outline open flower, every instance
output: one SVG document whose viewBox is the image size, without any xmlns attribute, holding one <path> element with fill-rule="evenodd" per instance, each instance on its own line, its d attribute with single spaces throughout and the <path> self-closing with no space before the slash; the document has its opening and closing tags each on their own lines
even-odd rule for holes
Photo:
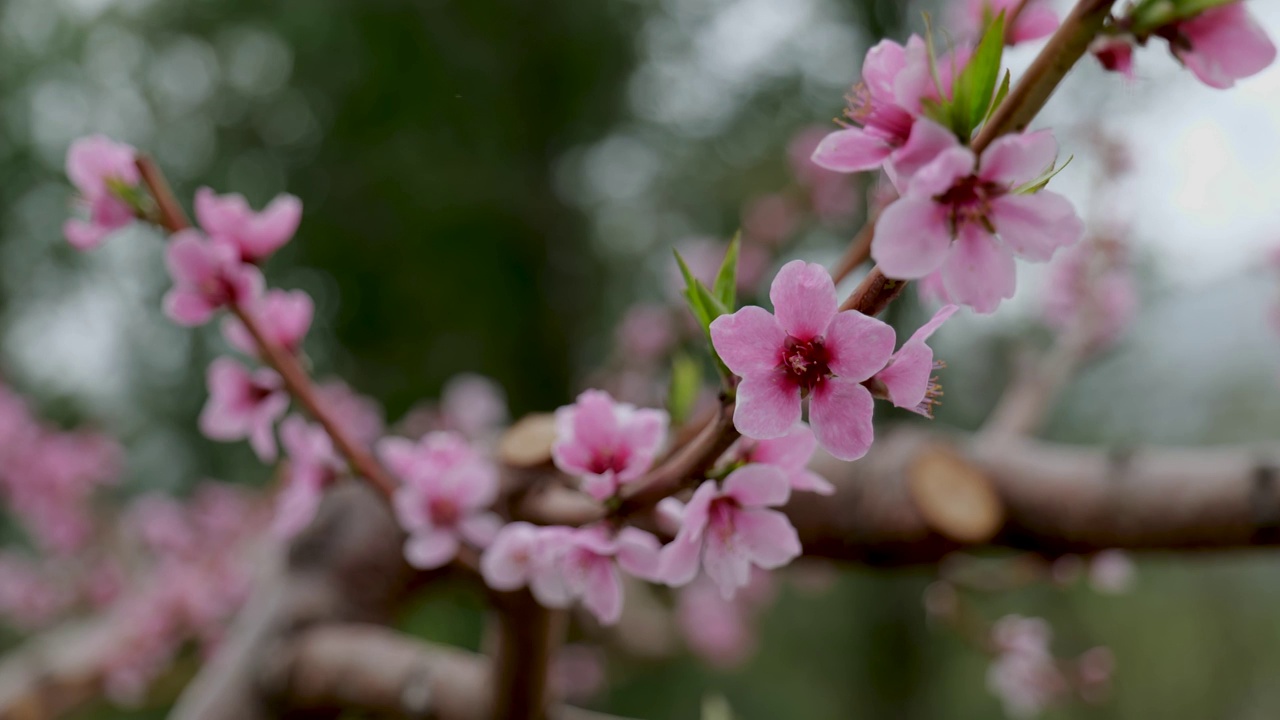
<svg viewBox="0 0 1280 720">
<path fill-rule="evenodd" d="M 482 548 L 490 544 L 502 524 L 498 516 L 487 510 L 498 494 L 498 478 L 496 468 L 472 449 L 462 437 L 450 433 L 430 433 L 414 446 L 401 439 L 389 439 L 379 444 L 379 452 L 387 466 L 399 475 L 403 483 L 394 495 L 394 508 L 400 524 L 410 535 L 405 546 L 405 555 L 411 565 L 424 569 L 440 567 L 455 557 L 463 541 Z"/>
<path fill-rule="evenodd" d="M 707 480 L 697 489 L 683 512 L 682 525 L 674 540 L 663 548 L 659 573 L 663 581 L 676 587 L 690 583 L 702 568 L 727 600 L 748 583 L 752 565 L 766 570 L 782 567 L 801 554 L 801 546 L 796 531 L 786 516 L 773 508 L 785 504 L 790 494 L 790 484 L 780 469 L 771 465 L 753 464 L 735 470 L 724 481 L 722 489 L 714 480 Z"/>
<path fill-rule="evenodd" d="M 288 472 L 282 490 L 277 498 L 272 530 L 281 538 L 291 538 L 311 523 L 319 507 L 325 488 L 335 480 L 343 465 L 334 451 L 331 438 L 321 426 L 309 423 L 299 415 L 291 415 L 280 424 L 280 439 L 288 459 Z"/>
<path fill-rule="evenodd" d="M 100 245 L 110 233 L 129 224 L 134 218 L 133 209 L 113 190 L 113 185 L 129 188 L 136 187 L 141 179 L 135 161 L 135 149 L 126 144 L 117 143 L 102 135 L 93 135 L 76 140 L 69 148 L 66 160 L 66 172 L 80 194 L 80 199 L 88 210 L 88 220 L 68 219 L 63 226 L 64 236 L 72 246 L 80 250 L 90 250 Z"/>
<path fill-rule="evenodd" d="M 163 301 L 166 315 L 176 323 L 189 326 L 201 325 L 208 321 L 217 310 L 229 304 L 247 305 L 262 294 L 264 280 L 257 268 L 242 263 L 236 248 L 225 241 L 206 238 L 196 230 L 185 230 L 174 235 L 166 250 L 165 261 L 174 285 L 166 294 Z"/>
<path fill-rule="evenodd" d="M 1038 262 L 1048 261 L 1057 249 L 1074 244 L 1083 235 L 1083 225 L 1068 199 L 1050 191 L 1017 192 L 1051 168 L 1057 151 L 1056 141 L 1048 131 L 1005 136 L 992 143 L 978 159 L 939 126 L 937 136 L 948 135 L 950 145 L 912 177 L 900 198 L 884 210 L 877 223 L 871 254 L 887 277 L 905 279 L 922 278 L 940 269 L 947 296 L 980 312 L 992 312 L 1002 300 L 1013 296 L 1015 288 L 1015 256 Z"/>
<path fill-rule="evenodd" d="M 802 395 L 810 396 L 809 421 L 819 444 L 838 459 L 853 460 L 864 456 L 873 441 L 871 393 L 861 384 L 884 367 L 893 351 L 894 332 L 887 324 L 854 311 L 839 312 L 834 283 L 823 266 L 794 260 L 783 267 L 773 281 L 770 294 L 776 313 L 751 305 L 713 321 L 710 328 L 714 348 L 731 371 L 743 378 L 738 387 L 734 424 L 743 435 L 758 440 L 777 438 L 789 432 L 801 419 Z"/>
<path fill-rule="evenodd" d="M 583 490 L 599 501 L 614 495 L 624 483 L 637 479 L 650 467 L 666 435 L 669 419 L 667 412 L 651 409 L 638 409 L 628 403 L 617 403 L 606 391 L 588 390 L 579 395 L 575 404 L 559 408 L 556 412 L 557 438 L 552 448 L 553 459 L 558 468 L 568 474 L 581 477 Z"/>
<path fill-rule="evenodd" d="M 239 252 L 241 261 L 258 264 L 288 242 L 294 235 L 301 220 L 302 204 L 297 197 L 287 194 L 278 195 L 262 212 L 254 212 L 241 194 L 217 195 L 211 188 L 203 187 L 196 191 L 195 212 L 200 225 L 209 236 L 230 242 Z"/>
<path fill-rule="evenodd" d="M 1213 88 L 1225 89 L 1234 86 L 1236 81 L 1256 74 L 1272 64 L 1276 57 L 1277 49 L 1266 33 L 1245 7 L 1243 0 L 1239 0 L 1211 8 L 1193 17 L 1156 30 L 1156 34 L 1168 38 L 1172 53 L 1203 82 Z"/>
<path fill-rule="evenodd" d="M 252 371 L 230 357 L 218 357 L 210 365 L 206 374 L 210 396 L 199 417 L 199 427 L 205 436 L 218 441 L 231 441 L 248 438 L 251 447 L 263 462 L 272 462 L 276 459 L 277 451 L 274 435 L 274 424 L 286 413 L 290 399 L 284 390 L 282 380 L 274 371 L 264 368 Z"/>
<path fill-rule="evenodd" d="M 550 607 L 565 607 L 577 599 L 603 624 L 610 625 L 617 622 L 621 615 L 623 600 L 622 571 L 647 580 L 658 578 L 660 542 L 653 534 L 628 526 L 615 532 L 603 525 L 583 528 L 553 528 L 543 539 L 543 573 L 531 587 L 540 602 Z"/>
<path fill-rule="evenodd" d="M 247 310 L 259 325 L 268 340 L 292 355 L 297 353 L 312 323 L 314 306 L 310 296 L 303 290 L 290 291 L 271 289 Z M 256 356 L 260 355 L 257 343 L 239 318 L 230 316 L 225 318 L 222 327 L 223 336 L 231 346 L 247 355 Z"/>
<path fill-rule="evenodd" d="M 919 328 L 891 358 L 888 364 L 869 381 L 873 394 L 887 398 L 896 406 L 932 418 L 932 408 L 940 391 L 932 376 L 933 371 L 940 368 L 927 341 L 938 328 L 958 310 L 957 305 L 946 305 L 937 312 L 929 322 Z"/>
<path fill-rule="evenodd" d="M 809 491 L 824 495 L 834 494 L 835 488 L 829 481 L 807 468 L 817 445 L 817 441 L 811 429 L 805 423 L 798 423 L 785 434 L 777 438 L 762 440 L 742 437 L 726 454 L 730 462 L 743 464 L 758 463 L 771 465 L 782 470 L 787 477 L 792 490 Z"/>
</svg>

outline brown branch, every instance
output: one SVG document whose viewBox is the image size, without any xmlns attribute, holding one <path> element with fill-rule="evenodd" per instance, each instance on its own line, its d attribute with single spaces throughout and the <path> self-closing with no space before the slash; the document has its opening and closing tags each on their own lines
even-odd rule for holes
<svg viewBox="0 0 1280 720">
<path fill-rule="evenodd" d="M 563 639 L 567 618 L 564 612 L 542 607 L 526 589 L 517 592 L 492 594 L 498 626 L 499 646 L 495 659 L 496 668 L 488 694 L 493 700 L 491 712 L 487 716 L 493 720 L 546 720 L 552 704 L 550 694 L 550 665 Z"/>
<path fill-rule="evenodd" d="M 842 281 L 859 266 L 870 258 L 870 249 L 874 237 L 875 221 L 872 217 L 864 225 L 847 247 L 843 256 L 839 259 L 832 272 L 833 281 L 838 284 Z"/>
<path fill-rule="evenodd" d="M 297 357 L 269 340 L 257 319 L 243 306 L 233 303 L 229 309 L 242 323 L 255 342 L 265 363 L 279 373 L 291 394 L 324 429 L 357 474 L 372 483 L 383 495 L 390 497 L 395 491 L 396 483 L 369 451 L 345 431 L 330 411 L 321 404 L 313 382 Z M 191 226 L 163 173 L 148 155 L 139 155 L 136 162 L 143 181 L 159 208 L 159 225 L 171 233 L 181 232 Z"/>
<path fill-rule="evenodd" d="M 1089 45 L 1105 25 L 1115 0 L 1080 0 L 1049 40 L 1027 70 L 984 126 L 971 145 L 974 153 L 980 155 L 999 135 L 1024 130 L 1041 109 L 1073 66 L 1085 53 Z M 906 287 L 907 281 L 887 279 L 876 266 L 841 306 L 842 310 L 856 310 L 868 315 L 877 315 Z"/>
</svg>

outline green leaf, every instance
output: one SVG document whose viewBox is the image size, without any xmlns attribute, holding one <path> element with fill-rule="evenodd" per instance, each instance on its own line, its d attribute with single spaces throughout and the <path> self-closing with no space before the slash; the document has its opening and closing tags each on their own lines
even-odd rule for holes
<svg viewBox="0 0 1280 720">
<path fill-rule="evenodd" d="M 713 290 L 713 294 L 725 308 L 733 309 L 736 302 L 736 279 L 737 263 L 739 254 L 741 233 L 739 230 L 730 243 L 716 277 Z"/>
<path fill-rule="evenodd" d="M 955 81 L 952 98 L 952 127 L 961 139 L 967 139 L 986 116 L 992 104 L 992 97 L 999 79 L 1004 45 L 1005 13 L 1001 12 L 988 26 L 970 61 Z"/>
<path fill-rule="evenodd" d="M 694 276 L 677 250 L 675 256 L 686 285 L 683 293 L 693 313 L 703 329 L 709 349 L 725 382 L 727 388 L 731 389 L 733 376 L 715 351 L 710 335 L 709 326 L 714 319 L 730 312 L 729 308 L 723 303 L 699 280 Z"/>
<path fill-rule="evenodd" d="M 1006 71 L 1003 79 L 990 106 L 987 114 L 983 121 L 984 125 L 986 123 L 1002 103 L 1010 90 L 1011 78 L 1009 71 Z"/>
<path fill-rule="evenodd" d="M 1032 194 L 1041 190 L 1055 177 L 1071 163 L 1074 158 L 1073 154 L 1060 166 L 1053 166 L 1041 177 L 1013 190 L 1014 194 Z"/>
<path fill-rule="evenodd" d="M 697 400 L 702 382 L 702 373 L 701 364 L 687 353 L 679 352 L 673 357 L 670 382 L 666 406 L 673 426 L 682 424 L 689 416 Z"/>
</svg>

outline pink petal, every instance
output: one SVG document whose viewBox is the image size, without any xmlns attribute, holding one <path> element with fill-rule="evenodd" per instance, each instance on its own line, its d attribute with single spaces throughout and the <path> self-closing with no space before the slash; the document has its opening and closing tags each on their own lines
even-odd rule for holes
<svg viewBox="0 0 1280 720">
<path fill-rule="evenodd" d="M 280 194 L 260 213 L 251 219 L 246 235 L 246 243 L 254 258 L 266 257 L 285 244 L 293 237 L 300 223 L 302 212 L 302 204 L 298 197 L 288 194 Z"/>
<path fill-rule="evenodd" d="M 619 531 L 616 538 L 617 546 L 616 556 L 619 567 L 631 575 L 647 580 L 655 581 L 660 579 L 660 543 L 654 535 L 634 527 L 626 526 Z"/>
<path fill-rule="evenodd" d="M 771 373 L 762 375 L 749 375 L 742 380 L 737 389 L 734 422 L 736 428 L 745 436 L 756 439 L 768 439 L 782 436 L 801 419 L 801 390 L 781 369 Z"/>
<path fill-rule="evenodd" d="M 441 530 L 436 530 L 412 534 L 405 543 L 404 552 L 405 556 L 410 565 L 419 569 L 432 569 L 440 567 L 446 564 L 456 556 L 459 546 L 457 537 L 452 533 Z"/>
<path fill-rule="evenodd" d="M 1014 257 L 1010 251 L 998 245 L 984 229 L 973 223 L 966 223 L 961 226 L 960 236 L 952 253 L 942 269 L 946 292 L 958 303 L 968 305 L 979 313 L 992 313 L 1002 300 L 1013 296 L 1016 285 L 1016 271 Z"/>
<path fill-rule="evenodd" d="M 661 581 L 673 587 L 679 587 L 689 584 L 697 575 L 703 547 L 703 539 L 678 538 L 664 546 L 660 554 L 659 576 Z"/>
<path fill-rule="evenodd" d="M 268 464 L 274 463 L 278 455 L 274 432 L 274 422 L 284 415 L 288 408 L 289 400 L 288 396 L 281 392 L 276 392 L 266 398 L 258 404 L 254 411 L 253 425 L 249 437 L 249 444 L 259 459 Z"/>
<path fill-rule="evenodd" d="M 879 168 L 893 151 L 893 147 L 883 138 L 861 128 L 853 127 L 835 131 L 826 136 L 814 151 L 811 159 L 818 166 L 832 171 L 848 173 L 867 171 Z"/>
<path fill-rule="evenodd" d="M 278 537 L 285 539 L 292 538 L 308 526 L 314 518 L 322 498 L 321 488 L 313 485 L 295 482 L 287 485 L 277 498 L 275 513 L 272 523 L 272 532 Z"/>
<path fill-rule="evenodd" d="M 586 474 L 581 477 L 580 489 L 597 501 L 606 501 L 618 492 L 620 485 L 616 474 L 611 470 L 601 474 Z"/>
<path fill-rule="evenodd" d="M 719 495 L 717 484 L 713 481 L 709 480 L 703 482 L 695 491 L 689 502 L 684 506 L 682 516 L 682 524 L 680 533 L 689 538 L 696 539 L 700 538 L 709 520 L 709 510 L 711 502 Z"/>
<path fill-rule="evenodd" d="M 220 271 L 219 251 L 211 244 L 205 241 L 197 231 L 185 230 L 174 235 L 166 249 L 165 262 L 170 275 L 176 283 L 194 286 L 198 286 L 216 277 Z"/>
<path fill-rule="evenodd" d="M 403 529 L 411 533 L 417 531 L 431 528 L 433 524 L 427 510 L 427 501 L 420 489 L 413 486 L 399 486 L 392 498 L 392 506 L 398 522 Z"/>
<path fill-rule="evenodd" d="M 825 341 L 829 368 L 840 377 L 860 381 L 867 379 L 886 365 L 893 352 L 895 334 L 892 327 L 881 321 L 851 310 L 838 313 L 827 330 Z"/>
<path fill-rule="evenodd" d="M 816 386 L 810 401 L 809 420 L 819 445 L 836 458 L 849 461 L 859 459 L 867 453 L 874 439 L 874 430 L 872 421 L 874 402 L 870 392 L 858 382 L 837 377 L 828 380 Z"/>
<path fill-rule="evenodd" d="M 482 555 L 480 562 L 481 573 L 488 585 L 495 590 L 510 591 L 522 587 L 528 583 L 532 556 L 537 541 L 538 529 L 531 524 L 524 522 L 513 522 L 503 527 Z"/>
<path fill-rule="evenodd" d="M 1049 260 L 1057 249 L 1075 244 L 1084 235 L 1084 227 L 1070 201 L 1058 194 L 1043 190 L 1033 194 L 1003 196 L 992 201 L 991 220 L 1004 244 L 1017 255 L 1026 259 L 1040 262 Z"/>
<path fill-rule="evenodd" d="M 916 330 L 909 339 L 907 343 L 922 343 L 928 340 L 960 307 L 953 304 L 947 304 L 937 310 L 930 320 Z"/>
<path fill-rule="evenodd" d="M 744 509 L 735 514 L 734 521 L 738 540 L 746 550 L 746 554 L 754 564 L 763 569 L 775 569 L 786 565 L 800 555 L 802 550 L 797 532 L 786 515 L 776 510 L 754 509 Z"/>
<path fill-rule="evenodd" d="M 780 364 L 786 338 L 786 334 L 772 314 L 760 307 L 746 306 L 731 314 L 718 317 L 710 324 L 710 332 L 714 348 L 725 364 L 735 374 L 741 376 L 770 372 Z"/>
<path fill-rule="evenodd" d="M 784 435 L 774 439 L 755 441 L 748 458 L 752 462 L 773 465 L 788 471 L 806 467 L 818 444 L 810 428 L 801 422 Z"/>
<path fill-rule="evenodd" d="M 1061 22 L 1057 13 L 1054 9 L 1043 4 L 1033 4 L 1024 8 L 1013 26 L 1010 39 L 1015 43 L 1029 42 L 1050 36 L 1058 27 Z"/>
<path fill-rule="evenodd" d="M 933 350 L 926 344 L 922 342 L 906 344 L 886 368 L 876 375 L 875 379 L 884 385 L 890 400 L 897 407 L 909 409 L 915 408 L 925 399 L 933 369 Z"/>
<path fill-rule="evenodd" d="M 1266 33 L 1246 9 L 1243 2 L 1232 2 L 1206 11 L 1189 21 L 1180 24 L 1178 29 L 1191 45 L 1191 51 L 1186 51 L 1174 46 L 1174 54 L 1203 82 L 1212 87 L 1222 89 L 1232 87 L 1235 81 L 1254 75 L 1272 64 L 1277 54 L 1276 48 Z"/>
<path fill-rule="evenodd" d="M 503 526 L 503 520 L 497 515 L 490 512 L 484 512 L 466 517 L 459 523 L 458 530 L 462 537 L 473 546 L 480 548 L 486 548 L 491 544 Z"/>
<path fill-rule="evenodd" d="M 976 166 L 976 160 L 971 150 L 966 147 L 954 147 L 940 153 L 931 161 L 912 176 L 905 193 L 917 197 L 934 197 L 944 193 L 973 174 Z"/>
<path fill-rule="evenodd" d="M 86 251 L 94 249 L 100 246 L 111 232 L 97 225 L 77 219 L 68 219 L 63 226 L 63 234 L 69 244 L 77 250 Z"/>
<path fill-rule="evenodd" d="M 485 508 L 492 504 L 497 496 L 499 488 L 497 470 L 488 460 L 478 459 L 463 462 L 445 471 L 440 482 L 460 507 L 470 509 Z"/>
<path fill-rule="evenodd" d="M 596 390 L 587 390 L 579 395 L 573 408 L 572 421 L 573 441 L 589 448 L 611 451 L 619 447 L 620 442 L 618 422 L 614 407 L 614 400 L 607 392 Z"/>
<path fill-rule="evenodd" d="M 211 188 L 201 187 L 196 192 L 194 205 L 197 221 L 207 234 L 228 237 L 234 237 L 251 212 L 248 203 L 241 194 L 218 195 Z"/>
<path fill-rule="evenodd" d="M 714 531 L 708 533 L 703 560 L 703 566 L 706 574 L 719 588 L 724 599 L 732 599 L 738 589 L 743 587 L 748 583 L 750 575 L 750 563 L 744 548 L 738 541 L 736 534 Z"/>
<path fill-rule="evenodd" d="M 724 481 L 722 496 L 732 498 L 744 507 L 761 506 L 779 506 L 785 504 L 790 495 L 790 484 L 784 472 L 776 466 L 758 463 L 752 463 L 733 471 Z"/>
<path fill-rule="evenodd" d="M 613 562 L 601 561 L 592 563 L 586 568 L 585 586 L 583 596 L 583 605 L 604 625 L 616 624 L 621 615 L 623 604 L 621 578 Z"/>
<path fill-rule="evenodd" d="M 375 447 L 378 458 L 393 474 L 403 479 L 410 476 L 416 460 L 416 443 L 406 438 L 390 436 L 379 440 Z"/>
<path fill-rule="evenodd" d="M 1058 150 L 1057 142 L 1050 130 L 1004 135 L 993 142 L 982 154 L 979 175 L 982 179 L 1003 185 L 1016 187 L 1039 177 L 1051 167 L 1055 160 Z"/>
<path fill-rule="evenodd" d="M 825 478 L 809 470 L 800 470 L 789 475 L 789 480 L 793 491 L 812 492 L 819 495 L 828 496 L 835 494 L 836 487 Z"/>
<path fill-rule="evenodd" d="M 893 84 L 897 76 L 907 64 L 905 47 L 892 40 L 884 39 L 869 49 L 865 56 L 861 71 L 863 81 L 871 91 L 872 97 L 878 100 L 893 101 Z"/>
<path fill-rule="evenodd" d="M 901 191 L 905 191 L 914 175 L 945 152 L 959 147 L 959 142 L 951 131 L 926 118 L 919 118 L 912 126 L 911 133 L 906 143 L 893 154 L 891 162 L 895 186 Z"/>
<path fill-rule="evenodd" d="M 926 276 L 941 266 L 950 252 L 952 240 L 949 217 L 946 208 L 929 197 L 904 196 L 891 204 L 882 212 L 877 221 L 870 252 L 883 273 L 890 278 L 914 279 Z"/>
<path fill-rule="evenodd" d="M 823 334 L 837 312 L 838 302 L 834 285 L 831 277 L 822 265 L 796 260 L 785 264 L 774 279 L 770 291 L 770 298 L 774 306 L 777 322 L 786 333 L 801 342 L 805 342 Z"/>
<path fill-rule="evenodd" d="M 632 412 L 621 429 L 621 445 L 629 451 L 630 459 L 625 469 L 619 473 L 619 482 L 626 482 L 639 477 L 648 470 L 666 435 L 669 424 L 669 414 L 661 410 L 642 408 Z"/>
</svg>

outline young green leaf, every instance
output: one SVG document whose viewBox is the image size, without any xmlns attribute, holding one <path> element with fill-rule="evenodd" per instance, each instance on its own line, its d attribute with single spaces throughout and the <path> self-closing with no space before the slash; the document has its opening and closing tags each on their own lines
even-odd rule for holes
<svg viewBox="0 0 1280 720">
<path fill-rule="evenodd" d="M 703 329 L 711 353 L 723 378 L 728 386 L 733 376 L 715 351 L 711 340 L 709 326 L 715 318 L 729 313 L 730 309 L 699 280 L 694 276 L 677 250 L 675 256 L 686 285 L 684 295 L 693 313 Z"/>
<path fill-rule="evenodd" d="M 719 269 L 714 283 L 713 294 L 725 308 L 730 309 L 734 308 L 736 301 L 736 279 L 737 265 L 740 247 L 740 230 L 734 237 L 729 245 L 724 259 Z"/>
<path fill-rule="evenodd" d="M 685 353 L 679 352 L 673 357 L 669 390 L 666 404 L 673 426 L 677 426 L 687 420 L 697 400 L 702 381 L 702 372 L 701 365 L 697 360 Z"/>
<path fill-rule="evenodd" d="M 1004 77 L 991 104 L 986 117 L 983 121 L 984 125 L 999 107 L 1002 103 L 1010 90 L 1011 78 L 1010 72 L 1006 70 Z"/>
<path fill-rule="evenodd" d="M 953 105 L 952 112 L 953 128 L 961 138 L 968 138 L 986 116 L 992 104 L 992 100 L 1000 74 L 1004 43 L 1005 13 L 1001 12 L 987 27 L 982 38 L 967 65 L 956 80 L 953 90 Z"/>
</svg>

